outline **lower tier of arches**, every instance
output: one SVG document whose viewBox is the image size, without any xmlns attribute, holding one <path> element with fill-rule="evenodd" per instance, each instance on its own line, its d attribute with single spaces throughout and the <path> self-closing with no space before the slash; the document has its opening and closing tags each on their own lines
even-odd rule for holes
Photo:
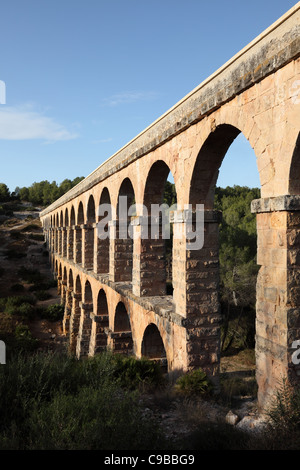
<svg viewBox="0 0 300 470">
<path fill-rule="evenodd" d="M 96 274 L 87 270 L 67 259 L 51 253 L 50 258 L 52 268 L 58 284 L 58 292 L 65 307 L 64 311 L 63 326 L 64 333 L 68 338 L 69 349 L 78 357 L 87 356 L 92 356 L 107 349 L 117 353 L 130 354 L 138 358 L 146 357 L 161 364 L 165 372 L 173 373 L 186 371 L 197 366 L 203 368 L 217 385 L 219 368 L 219 337 L 211 338 L 211 345 L 207 349 L 205 355 L 196 353 L 192 346 L 193 340 L 192 330 L 186 324 L 186 319 L 175 312 L 172 296 L 142 298 L 135 296 L 132 292 L 132 285 L 124 282 L 113 283 L 108 276 Z"/>
</svg>

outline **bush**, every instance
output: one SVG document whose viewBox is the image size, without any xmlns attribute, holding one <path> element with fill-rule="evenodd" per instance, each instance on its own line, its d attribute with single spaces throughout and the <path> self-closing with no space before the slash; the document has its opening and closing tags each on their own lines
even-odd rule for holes
<svg viewBox="0 0 300 470">
<path fill-rule="evenodd" d="M 300 428 L 300 390 L 295 388 L 290 385 L 286 378 L 278 390 L 274 399 L 268 411 L 268 414 L 274 426 L 290 430 L 293 428 Z"/>
<path fill-rule="evenodd" d="M 129 389 L 135 389 L 141 387 L 145 387 L 162 385 L 164 382 L 162 371 L 160 365 L 146 358 L 139 359 L 129 356 L 124 356 L 120 354 L 113 354 L 112 359 L 114 366 L 114 373 L 115 377 L 119 378 L 123 386 Z"/>
<path fill-rule="evenodd" d="M 18 350 L 32 351 L 36 349 L 38 345 L 38 340 L 34 338 L 33 338 L 28 326 L 24 325 L 17 325 L 15 331 L 15 339 L 17 342 L 17 346 Z"/>
<path fill-rule="evenodd" d="M 182 393 L 189 395 L 202 395 L 210 393 L 212 389 L 212 385 L 207 376 L 205 372 L 200 368 L 189 372 L 185 374 L 178 378 L 175 384 L 175 390 Z"/>
<path fill-rule="evenodd" d="M 51 294 L 43 290 L 38 290 L 35 294 L 36 298 L 41 301 L 50 299 L 52 297 Z"/>
<path fill-rule="evenodd" d="M 42 280 L 42 276 L 40 272 L 36 269 L 30 269 L 23 266 L 18 270 L 18 274 L 20 278 L 29 283 L 36 283 L 41 281 Z"/>
<path fill-rule="evenodd" d="M 63 319 L 64 311 L 64 305 L 58 304 L 53 304 L 55 305 L 51 305 L 46 308 L 44 308 L 40 309 L 40 313 L 39 314 L 41 318 L 46 319 L 53 322 L 58 321 Z"/>
<path fill-rule="evenodd" d="M 79 360 L 64 354 L 54 354 L 36 353 L 31 356 L 18 355 L 8 362 L 5 368 L 0 368 L 0 449 L 28 450 L 33 449 L 69 450 L 82 449 L 118 450 L 127 449 L 161 449 L 163 445 L 162 436 L 157 425 L 152 419 L 146 418 L 138 402 L 136 394 L 120 388 L 119 380 L 114 377 L 114 366 L 111 354 L 102 354 L 92 358 Z"/>
</svg>

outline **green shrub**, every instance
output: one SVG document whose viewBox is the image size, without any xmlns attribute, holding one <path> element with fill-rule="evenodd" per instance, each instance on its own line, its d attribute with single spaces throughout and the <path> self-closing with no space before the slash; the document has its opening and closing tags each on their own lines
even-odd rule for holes
<svg viewBox="0 0 300 470">
<path fill-rule="evenodd" d="M 189 395 L 202 395 L 210 393 L 212 389 L 212 385 L 207 376 L 205 372 L 200 368 L 186 373 L 177 379 L 175 386 L 175 390 L 182 393 Z"/>
<path fill-rule="evenodd" d="M 300 436 L 300 392 L 299 388 L 292 387 L 285 378 L 279 388 L 274 399 L 269 408 L 268 413 L 272 426 L 277 429 L 288 434 L 298 430 Z"/>
<path fill-rule="evenodd" d="M 144 358 L 138 359 L 131 356 L 126 356 L 119 354 L 113 354 L 112 359 L 114 366 L 114 373 L 115 377 L 119 378 L 123 386 L 129 389 L 135 389 L 141 387 L 141 386 L 162 385 L 164 382 L 162 371 L 160 365 L 148 359 Z"/>
<path fill-rule="evenodd" d="M 52 297 L 51 294 L 43 290 L 38 290 L 35 294 L 36 298 L 41 301 L 50 299 Z"/>
<path fill-rule="evenodd" d="M 43 277 L 39 271 L 40 270 L 34 269 L 30 269 L 23 266 L 18 270 L 18 274 L 20 278 L 29 283 L 36 283 L 41 281 Z"/>
<path fill-rule="evenodd" d="M 26 351 L 34 351 L 38 346 L 38 340 L 34 338 L 33 338 L 28 326 L 20 324 L 16 326 L 15 332 L 14 334 L 16 342 L 17 350 Z"/>
<path fill-rule="evenodd" d="M 39 314 L 41 318 L 46 319 L 50 321 L 58 321 L 63 319 L 64 311 L 64 305 L 58 304 L 53 304 L 55 305 L 51 305 L 46 308 L 44 308 L 40 309 L 40 313 Z"/>
<path fill-rule="evenodd" d="M 44 449 L 63 450 L 80 449 L 117 449 L 161 449 L 164 444 L 159 428 L 152 418 L 146 417 L 141 408 L 136 394 L 120 388 L 119 379 L 114 377 L 115 367 L 111 354 L 100 354 L 92 358 L 79 360 L 66 354 L 36 353 L 30 356 L 18 355 L 8 361 L 6 366 L 0 369 L 0 449 L 28 450 Z"/>
</svg>

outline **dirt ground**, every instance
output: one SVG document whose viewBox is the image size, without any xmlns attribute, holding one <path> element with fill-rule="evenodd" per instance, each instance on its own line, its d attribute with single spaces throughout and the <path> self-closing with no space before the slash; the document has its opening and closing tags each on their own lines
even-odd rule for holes
<svg viewBox="0 0 300 470">
<path fill-rule="evenodd" d="M 38 269 L 44 279 L 49 281 L 53 279 L 46 248 L 42 239 L 42 228 L 38 216 L 38 212 L 27 211 L 27 212 L 15 213 L 0 224 L 0 298 L 5 297 L 31 294 L 30 289 L 31 284 L 24 282 L 18 273 L 21 267 L 28 269 Z M 29 323 L 29 327 L 33 337 L 38 339 L 40 344 L 40 349 L 55 350 L 63 349 L 66 339 L 63 334 L 61 322 L 51 322 L 47 320 L 37 318 Z M 60 298 L 57 293 L 57 289 L 54 287 L 47 291 L 52 297 L 46 300 L 37 300 L 36 306 L 46 306 L 60 303 Z M 17 289 L 19 285 L 23 286 L 22 290 Z"/>
</svg>

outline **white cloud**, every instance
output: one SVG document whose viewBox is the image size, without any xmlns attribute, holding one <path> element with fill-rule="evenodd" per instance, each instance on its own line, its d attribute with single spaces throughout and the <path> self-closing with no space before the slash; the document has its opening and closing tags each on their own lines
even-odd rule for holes
<svg viewBox="0 0 300 470">
<path fill-rule="evenodd" d="M 116 94 L 115 94 L 103 100 L 103 103 L 109 106 L 116 106 L 122 104 L 126 104 L 135 102 L 140 101 L 148 100 L 152 100 L 157 98 L 158 94 L 157 92 L 149 91 L 126 91 L 128 92 L 124 92 Z"/>
<path fill-rule="evenodd" d="M 32 105 L 24 105 L 26 106 L 12 107 L 0 107 L 0 140 L 27 140 L 40 139 L 49 142 L 68 140 L 76 138 L 76 134 L 69 131 L 62 125 L 56 122 L 51 118 L 46 116 L 41 112 L 34 110 Z"/>
<path fill-rule="evenodd" d="M 97 139 L 92 141 L 92 143 L 96 144 L 99 143 L 107 143 L 112 141 L 112 138 L 106 138 L 104 139 Z"/>
</svg>

